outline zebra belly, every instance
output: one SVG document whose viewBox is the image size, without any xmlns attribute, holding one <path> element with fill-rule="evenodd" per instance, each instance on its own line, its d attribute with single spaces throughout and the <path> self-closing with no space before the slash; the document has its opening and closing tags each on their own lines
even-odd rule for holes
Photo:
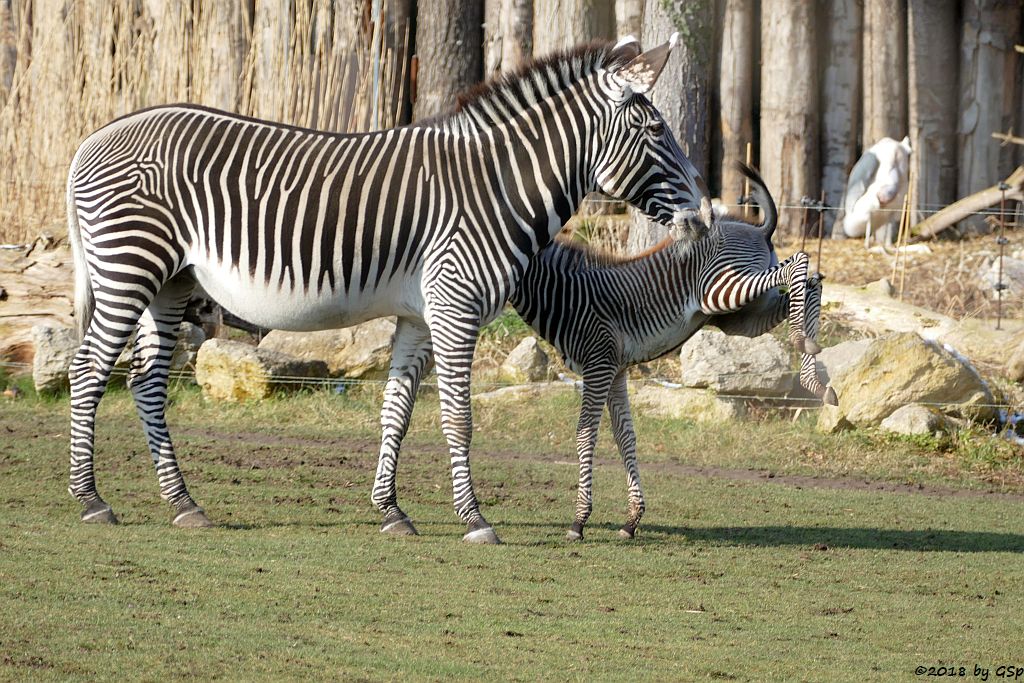
<svg viewBox="0 0 1024 683">
<path fill-rule="evenodd" d="M 709 317 L 698 310 L 691 310 L 676 324 L 655 332 L 643 338 L 629 337 L 624 349 L 624 354 L 629 363 L 636 363 L 645 362 L 656 359 L 679 347 L 705 325 Z"/>
<path fill-rule="evenodd" d="M 260 327 L 296 331 L 308 331 L 341 328 L 383 316 L 396 315 L 422 318 L 422 297 L 419 291 L 418 278 L 407 279 L 380 289 L 346 292 L 325 288 L 319 291 L 291 287 L 286 284 L 282 287 L 259 280 L 228 266 L 208 264 L 196 264 L 193 269 L 197 281 L 211 298 L 230 312 Z"/>
</svg>

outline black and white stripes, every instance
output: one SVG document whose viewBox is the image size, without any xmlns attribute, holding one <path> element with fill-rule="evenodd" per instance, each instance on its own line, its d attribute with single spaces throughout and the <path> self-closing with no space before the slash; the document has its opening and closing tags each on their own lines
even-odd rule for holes
<svg viewBox="0 0 1024 683">
<path fill-rule="evenodd" d="M 395 481 L 398 453 L 420 379 L 435 358 L 441 397 L 442 427 L 450 449 L 455 509 L 468 527 L 467 540 L 495 542 L 498 538 L 480 513 L 470 477 L 469 450 L 472 430 L 468 391 L 470 367 L 478 330 L 501 309 L 532 256 L 549 242 L 588 192 L 600 189 L 636 204 L 665 224 L 700 201 L 702 183 L 645 96 L 668 56 L 670 44 L 642 54 L 635 41 L 576 50 L 549 58 L 468 94 L 456 113 L 413 126 L 368 134 L 344 135 L 296 128 L 188 105 L 156 107 L 114 121 L 85 139 L 72 163 L 68 184 L 69 225 L 78 274 L 76 309 L 84 340 L 72 366 L 71 492 L 85 505 L 84 520 L 115 521 L 113 513 L 96 491 L 93 469 L 93 433 L 96 409 L 116 358 L 137 326 L 141 329 L 133 351 L 131 384 L 158 472 L 162 495 L 175 507 L 178 525 L 209 524 L 185 488 L 164 419 L 168 363 L 183 309 L 195 284 L 236 315 L 267 328 L 307 330 L 344 326 L 386 314 L 400 317 L 382 415 L 382 445 L 372 498 L 384 515 L 384 528 L 397 533 L 414 530 L 397 504 Z"/>
<path fill-rule="evenodd" d="M 759 177 L 747 168 L 765 218 L 762 226 L 724 219 L 713 220 L 709 205 L 689 219 L 705 223 L 709 236 L 693 243 L 667 240 L 644 255 L 624 260 L 597 255 L 575 244 L 556 242 L 534 257 L 511 301 L 524 320 L 561 352 L 569 368 L 583 376 L 583 398 L 577 431 L 577 451 L 580 467 L 575 519 L 567 537 L 579 540 L 592 508 L 591 488 L 594 446 L 603 409 L 607 403 L 615 438 L 627 472 L 630 511 L 620 534 L 631 538 L 645 509 L 636 459 L 635 440 L 626 388 L 627 370 L 632 365 L 658 357 L 679 346 L 708 322 L 731 334 L 758 336 L 790 316 L 792 339 L 803 352 L 800 381 L 816 395 L 834 401 L 817 380 L 813 356 L 820 303 L 820 286 L 817 277 L 807 286 L 807 255 L 801 252 L 778 264 L 771 241 L 777 217 L 775 206 Z M 788 293 L 779 292 L 779 285 L 788 286 Z"/>
</svg>

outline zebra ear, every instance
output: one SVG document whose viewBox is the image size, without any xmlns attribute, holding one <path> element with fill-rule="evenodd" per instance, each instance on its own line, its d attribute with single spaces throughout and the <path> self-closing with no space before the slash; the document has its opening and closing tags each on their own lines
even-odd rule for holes
<svg viewBox="0 0 1024 683">
<path fill-rule="evenodd" d="M 638 55 L 614 73 L 634 93 L 645 93 L 651 90 L 659 77 L 678 38 L 678 33 L 673 33 L 668 42 Z"/>
</svg>

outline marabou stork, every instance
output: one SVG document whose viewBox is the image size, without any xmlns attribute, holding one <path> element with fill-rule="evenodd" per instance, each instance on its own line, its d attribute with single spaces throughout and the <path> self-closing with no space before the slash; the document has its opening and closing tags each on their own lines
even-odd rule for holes
<svg viewBox="0 0 1024 683">
<path fill-rule="evenodd" d="M 865 245 L 870 245 L 872 234 L 882 228 L 886 228 L 883 234 L 886 245 L 892 244 L 895 237 L 893 227 L 898 225 L 902 203 L 908 186 L 909 158 L 912 151 L 908 136 L 899 141 L 886 137 L 880 140 L 864 152 L 851 171 L 844 196 L 843 205 L 844 209 L 843 230 L 847 237 L 865 237 Z"/>
</svg>

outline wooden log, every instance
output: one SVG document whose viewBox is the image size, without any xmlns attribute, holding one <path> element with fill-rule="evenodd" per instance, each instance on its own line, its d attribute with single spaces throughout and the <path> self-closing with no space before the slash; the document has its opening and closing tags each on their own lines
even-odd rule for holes
<svg viewBox="0 0 1024 683">
<path fill-rule="evenodd" d="M 963 198 L 915 225 L 913 230 L 918 233 L 914 241 L 928 239 L 975 213 L 998 204 L 1004 195 L 997 184 Z M 1024 201 L 1024 166 L 1020 166 L 1004 181 L 1009 187 L 1005 193 L 1005 198 L 1009 200 Z"/>
</svg>

